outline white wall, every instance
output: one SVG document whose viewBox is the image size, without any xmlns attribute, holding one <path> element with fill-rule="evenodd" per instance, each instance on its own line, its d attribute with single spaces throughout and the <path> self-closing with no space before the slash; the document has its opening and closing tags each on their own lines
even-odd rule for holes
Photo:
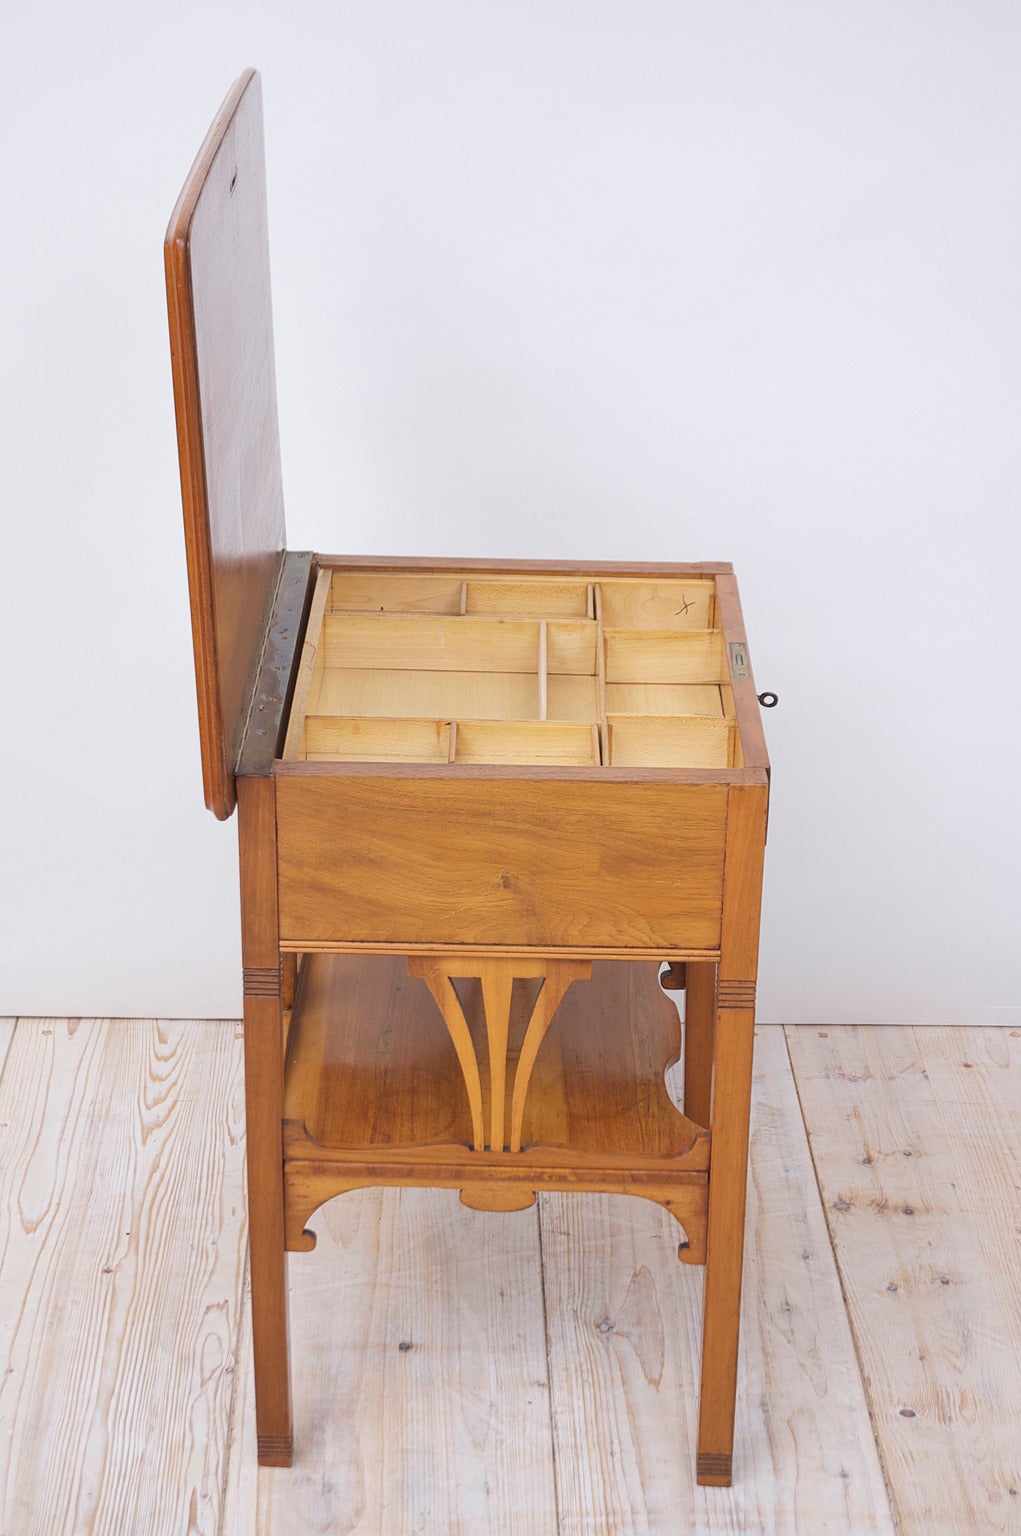
<svg viewBox="0 0 1021 1536">
<path fill-rule="evenodd" d="M 360 552 L 734 561 L 741 580 L 759 686 L 782 696 L 767 725 L 774 766 L 761 999 L 767 1021 L 1019 1021 L 1016 637 L 1019 473 L 1021 10 L 999 3 L 669 3 L 665 0 L 306 0 L 302 5 L 66 3 L 7 12 L 0 78 L 4 156 L 0 363 L 7 649 L 0 1011 L 231 1016 L 240 1010 L 234 823 L 220 826 L 202 808 L 161 267 L 162 231 L 189 162 L 229 82 L 249 62 L 264 72 L 284 465 L 291 547 Z"/>
</svg>

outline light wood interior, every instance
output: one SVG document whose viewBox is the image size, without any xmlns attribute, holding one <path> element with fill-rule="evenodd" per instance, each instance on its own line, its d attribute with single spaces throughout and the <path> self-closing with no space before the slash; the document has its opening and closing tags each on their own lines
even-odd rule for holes
<svg viewBox="0 0 1021 1536">
<path fill-rule="evenodd" d="M 743 761 L 713 578 L 601 577 L 598 581 L 513 573 L 400 573 L 326 568 L 319 573 L 284 752 L 286 759 L 313 761 L 713 768 L 741 767 Z"/>
</svg>

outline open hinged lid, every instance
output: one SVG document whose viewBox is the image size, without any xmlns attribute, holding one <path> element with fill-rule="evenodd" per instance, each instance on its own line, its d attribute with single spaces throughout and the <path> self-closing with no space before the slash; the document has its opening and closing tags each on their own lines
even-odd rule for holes
<svg viewBox="0 0 1021 1536">
<path fill-rule="evenodd" d="M 280 572 L 286 540 L 280 462 L 269 271 L 261 92 L 258 74 L 250 69 L 234 85 L 207 135 L 172 215 L 165 241 L 165 262 L 206 805 L 221 819 L 229 817 L 236 803 L 234 779 L 264 636 Z"/>
</svg>

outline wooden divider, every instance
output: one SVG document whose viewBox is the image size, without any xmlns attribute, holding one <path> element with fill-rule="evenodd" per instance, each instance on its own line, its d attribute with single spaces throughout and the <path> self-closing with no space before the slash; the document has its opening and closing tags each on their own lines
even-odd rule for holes
<svg viewBox="0 0 1021 1536">
<path fill-rule="evenodd" d="M 339 761 L 728 768 L 743 761 L 730 690 L 724 636 L 716 624 L 715 582 L 710 579 L 569 578 L 452 572 L 407 574 L 333 569 L 320 573 L 284 756 L 311 761 Z"/>
</svg>

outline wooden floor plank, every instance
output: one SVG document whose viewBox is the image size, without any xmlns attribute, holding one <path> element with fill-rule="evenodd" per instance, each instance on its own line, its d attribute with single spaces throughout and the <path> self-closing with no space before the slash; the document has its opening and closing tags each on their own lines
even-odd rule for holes
<svg viewBox="0 0 1021 1536">
<path fill-rule="evenodd" d="M 322 1235 L 317 1253 L 291 1260 L 297 1459 L 292 1471 L 256 1471 L 243 1274 L 241 1046 L 235 1025 L 0 1019 L 0 1532 L 8 1536 L 134 1536 L 135 1531 L 254 1536 L 478 1531 L 533 1536 L 681 1536 L 682 1532 L 891 1534 L 892 1525 L 833 1260 L 835 1248 L 901 1533 L 1021 1533 L 1021 1146 L 1021 1030 L 794 1029 L 787 1034 L 825 1200 L 822 1214 L 779 1028 L 758 1029 L 738 1437 L 732 1490 L 695 1489 L 693 1468 L 702 1273 L 676 1263 L 677 1227 L 653 1205 L 624 1198 L 545 1196 L 540 1220 L 547 1294 L 543 1302 L 537 1215 L 467 1212 L 450 1193 L 365 1191 L 338 1199 L 313 1222 Z M 549 1380 L 543 1310 L 549 1316 Z"/>
<path fill-rule="evenodd" d="M 715 1532 L 817 1536 L 823 1531 L 858 1536 L 892 1536 L 892 1522 L 781 1030 L 762 1026 L 757 1030 L 738 1424 L 732 1489 L 698 1489 L 694 1474 L 703 1271 L 677 1263 L 678 1227 L 654 1205 L 623 1197 L 545 1195 L 541 1219 L 561 1536 L 663 1536 Z"/>
<path fill-rule="evenodd" d="M 12 1038 L 0 1085 L 0 1528 L 12 1536 L 121 1536 L 138 1532 L 216 1532 L 232 1393 L 243 1256 L 241 1047 L 234 1025 L 127 1021 L 21 1021 Z"/>
<path fill-rule="evenodd" d="M 790 1050 L 892 1495 L 904 1536 L 1021 1531 L 1021 1031 L 991 1028 L 866 1029 L 844 1026 L 789 1029 Z"/>
<path fill-rule="evenodd" d="M 1 1078 L 6 1057 L 16 1024 L 16 1017 L 0 1017 L 0 1076 Z"/>
<path fill-rule="evenodd" d="M 225 1536 L 302 1536 L 312 1531 L 378 1536 L 455 1536 L 555 1536 L 556 1522 L 536 1212 L 482 1213 L 463 1208 L 454 1192 L 364 1190 L 342 1196 L 323 1208 L 310 1223 L 320 1236 L 316 1252 L 289 1260 L 295 1424 L 295 1464 L 290 1470 L 256 1469 L 249 1364 L 240 1359 L 238 1409 L 222 1529 Z"/>
<path fill-rule="evenodd" d="M 229 1428 L 219 1536 L 254 1536 L 257 1520 L 257 1481 L 263 1470 L 258 1467 L 253 1368 L 250 1272 L 246 1253 L 237 1346 L 235 1391 Z"/>
</svg>

